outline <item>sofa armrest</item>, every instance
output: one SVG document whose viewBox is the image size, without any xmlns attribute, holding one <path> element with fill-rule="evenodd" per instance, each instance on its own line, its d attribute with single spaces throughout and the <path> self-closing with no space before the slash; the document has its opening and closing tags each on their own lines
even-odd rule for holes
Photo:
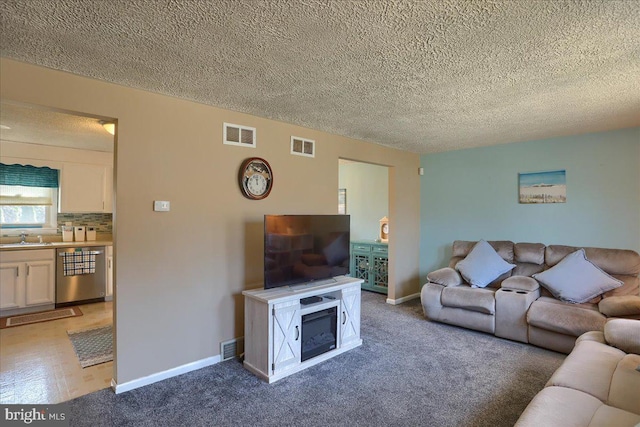
<svg viewBox="0 0 640 427">
<path fill-rule="evenodd" d="M 590 331 L 584 333 L 578 337 L 576 341 L 576 346 L 579 342 L 586 341 L 592 341 L 604 344 L 606 344 L 605 338 L 604 337 L 604 333 L 601 331 Z"/>
<path fill-rule="evenodd" d="M 427 275 L 427 280 L 432 283 L 438 284 L 446 287 L 453 286 L 457 286 L 463 283 L 462 277 L 460 275 L 455 269 L 449 267 L 445 267 L 432 272 Z"/>
<path fill-rule="evenodd" d="M 501 285 L 501 289 L 508 289 L 516 291 L 523 291 L 530 292 L 535 291 L 539 289 L 539 284 L 536 280 L 531 277 L 523 276 L 511 276 L 503 281 Z"/>
<path fill-rule="evenodd" d="M 615 296 L 603 298 L 598 305 L 599 311 L 607 317 L 612 317 L 635 316 L 640 315 L 640 296 L 628 295 L 624 296 Z"/>
<path fill-rule="evenodd" d="M 604 338 L 608 344 L 628 353 L 640 354 L 640 321 L 629 319 L 610 319 L 605 323 L 604 330 Z"/>
</svg>

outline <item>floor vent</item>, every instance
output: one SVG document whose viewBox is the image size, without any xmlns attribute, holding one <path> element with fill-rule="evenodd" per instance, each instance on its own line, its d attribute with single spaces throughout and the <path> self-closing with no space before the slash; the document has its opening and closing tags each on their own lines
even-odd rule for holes
<svg viewBox="0 0 640 427">
<path fill-rule="evenodd" d="M 227 123 L 223 123 L 223 140 L 224 144 L 256 148 L 256 129 L 251 127 L 244 126 Z"/>
<path fill-rule="evenodd" d="M 309 157 L 315 157 L 315 141 L 294 136 L 291 136 L 291 154 Z"/>
<path fill-rule="evenodd" d="M 243 351 L 243 338 L 235 339 L 221 343 L 221 348 L 220 352 L 221 356 L 221 361 L 225 361 L 236 357 L 241 355 Z"/>
</svg>

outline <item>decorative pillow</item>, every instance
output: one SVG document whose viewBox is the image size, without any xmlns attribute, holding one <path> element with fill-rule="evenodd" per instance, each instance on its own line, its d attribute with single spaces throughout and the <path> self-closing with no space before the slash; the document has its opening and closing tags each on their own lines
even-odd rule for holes
<svg viewBox="0 0 640 427">
<path fill-rule="evenodd" d="M 553 267 L 543 272 L 535 274 L 532 277 L 539 281 L 542 285 L 551 292 L 554 297 L 566 302 L 577 303 L 584 303 L 606 292 L 622 286 L 622 282 L 610 276 L 586 258 L 585 249 L 580 249 L 564 257 L 560 262 Z"/>
<path fill-rule="evenodd" d="M 456 264 L 455 269 L 459 271 L 466 281 L 472 285 L 472 287 L 481 288 L 485 287 L 503 274 L 515 268 L 515 264 L 510 264 L 500 257 L 490 244 L 484 240 L 480 240 L 463 260 Z"/>
</svg>

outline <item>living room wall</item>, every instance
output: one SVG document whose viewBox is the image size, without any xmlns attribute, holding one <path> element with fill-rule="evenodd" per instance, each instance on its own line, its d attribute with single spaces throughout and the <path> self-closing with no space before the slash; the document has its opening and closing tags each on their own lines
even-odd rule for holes
<svg viewBox="0 0 640 427">
<path fill-rule="evenodd" d="M 395 232 L 390 249 L 390 299 L 397 299 L 418 292 L 419 200 L 419 155 L 267 119 L 95 80 L 2 58 L 0 74 L 0 88 L 2 100 L 117 120 L 115 171 L 114 251 L 115 255 L 115 379 L 118 385 L 135 385 L 215 362 L 220 352 L 220 342 L 243 336 L 243 290 L 261 286 L 263 271 L 263 214 L 309 213 L 330 214 L 337 212 L 338 159 L 343 158 L 389 166 L 389 189 L 390 225 Z M 241 195 L 237 181 L 238 168 L 244 159 L 255 156 L 266 158 L 274 172 L 274 187 L 268 199 L 251 201 Z M 256 127 L 257 148 L 246 148 L 222 144 L 223 122 Z M 310 158 L 290 155 L 290 135 L 316 140 L 316 158 Z M 153 200 L 171 201 L 171 212 L 153 212 Z"/>
<path fill-rule="evenodd" d="M 423 284 L 428 272 L 447 265 L 451 252 L 451 245 L 454 240 L 501 240 L 630 249 L 640 252 L 640 127 L 606 132 L 564 137 L 425 155 L 421 156 L 421 165 L 426 170 L 421 179 L 421 221 L 420 276 Z M 518 204 L 518 173 L 557 170 L 566 169 L 567 202 L 560 204 Z"/>
</svg>

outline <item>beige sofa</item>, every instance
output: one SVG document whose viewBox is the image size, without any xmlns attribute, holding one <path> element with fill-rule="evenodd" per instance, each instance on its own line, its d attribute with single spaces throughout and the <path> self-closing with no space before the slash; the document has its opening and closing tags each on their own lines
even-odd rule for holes
<svg viewBox="0 0 640 427">
<path fill-rule="evenodd" d="M 612 319 L 606 322 L 603 332 L 588 332 L 579 337 L 573 350 L 550 379 L 543 390 L 539 392 L 529 404 L 516 424 L 517 427 L 528 427 L 603 426 L 630 427 L 640 425 L 640 320 Z"/>
<path fill-rule="evenodd" d="M 449 266 L 427 274 L 427 282 L 421 290 L 421 300 L 425 316 L 429 319 L 493 334 L 499 337 L 532 344 L 568 354 L 573 348 L 576 338 L 589 331 L 603 331 L 606 320 L 610 317 L 640 319 L 640 298 L 639 293 L 640 255 L 632 250 L 584 248 L 587 259 L 605 272 L 624 284 L 620 287 L 582 304 L 572 304 L 558 300 L 536 280 L 531 277 L 556 265 L 567 256 L 581 248 L 557 245 L 546 246 L 539 243 L 514 243 L 510 241 L 488 241 L 502 259 L 516 266 L 511 271 L 499 277 L 485 288 L 475 288 L 470 286 L 455 269 L 456 265 L 468 255 L 477 242 L 455 241 Z"/>
</svg>

